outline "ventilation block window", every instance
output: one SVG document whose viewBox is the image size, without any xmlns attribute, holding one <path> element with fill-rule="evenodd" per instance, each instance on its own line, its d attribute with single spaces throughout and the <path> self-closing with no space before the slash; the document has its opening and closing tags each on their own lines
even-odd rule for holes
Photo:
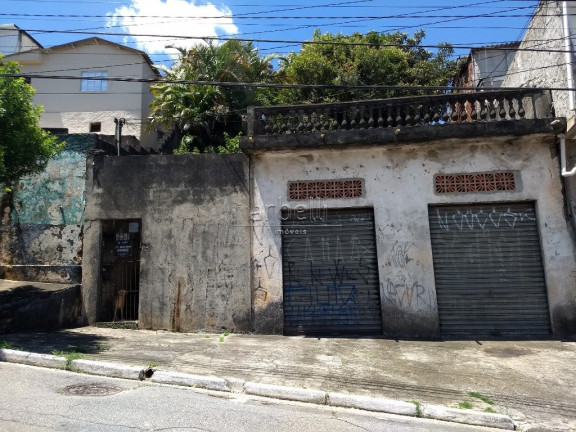
<svg viewBox="0 0 576 432">
<path fill-rule="evenodd" d="M 434 180 L 435 184 L 435 192 L 438 194 L 455 193 L 491 192 L 496 191 L 516 191 L 516 181 L 514 172 L 494 172 L 492 173 L 456 174 L 444 175 L 436 175 Z"/>
<path fill-rule="evenodd" d="M 346 179 L 342 180 L 331 180 L 309 181 L 293 181 L 288 183 L 289 199 L 294 200 L 344 198 L 355 198 L 363 196 L 363 183 L 362 179 Z"/>
<path fill-rule="evenodd" d="M 95 123 L 90 123 L 89 132 L 92 133 L 96 133 L 101 132 L 101 122 L 93 122 Z"/>
</svg>

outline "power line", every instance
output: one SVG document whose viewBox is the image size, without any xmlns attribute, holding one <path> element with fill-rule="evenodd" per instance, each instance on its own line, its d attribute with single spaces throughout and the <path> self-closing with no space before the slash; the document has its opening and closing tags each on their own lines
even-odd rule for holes
<svg viewBox="0 0 576 432">
<path fill-rule="evenodd" d="M 417 45 L 388 43 L 384 44 L 361 42 L 348 42 L 340 41 L 336 42 L 328 41 L 283 40 L 281 39 L 265 39 L 243 38 L 220 36 L 194 36 L 172 35 L 136 34 L 127 34 L 111 32 L 97 32 L 99 33 L 81 31 L 49 30 L 34 29 L 26 31 L 30 32 L 53 33 L 78 34 L 86 34 L 102 36 L 139 36 L 191 40 L 214 41 L 225 41 L 234 40 L 244 42 L 275 43 L 302 45 L 326 45 L 339 46 L 343 45 L 352 46 L 385 47 L 408 48 L 434 48 L 475 49 L 479 47 L 472 45 L 451 44 L 447 43 L 443 44 L 421 44 Z M 572 50 L 524 48 L 504 47 L 496 47 L 495 50 L 510 51 L 544 52 L 575 53 L 576 51 Z M 347 35 L 342 38 L 347 38 Z"/>
<path fill-rule="evenodd" d="M 439 91 L 470 91 L 471 87 L 429 86 L 383 85 L 342 85 L 310 84 L 288 84 L 266 83 L 230 82 L 193 80 L 179 80 L 169 79 L 147 78 L 109 77 L 88 77 L 57 75 L 19 74 L 0 74 L 0 78 L 18 78 L 41 79 L 70 80 L 82 80 L 111 81 L 135 83 L 164 84 L 196 85 L 201 86 L 241 87 L 252 88 L 269 88 L 292 89 L 341 89 L 374 90 Z M 560 87 L 540 87 L 536 88 L 518 87 L 499 87 L 497 91 L 524 91 L 529 90 L 540 91 L 544 90 L 555 91 L 576 91 L 576 88 Z"/>
</svg>

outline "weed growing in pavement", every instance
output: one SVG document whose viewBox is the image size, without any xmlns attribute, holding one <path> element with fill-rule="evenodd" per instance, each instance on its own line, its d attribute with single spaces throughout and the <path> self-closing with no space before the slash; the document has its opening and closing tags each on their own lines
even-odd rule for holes
<svg viewBox="0 0 576 432">
<path fill-rule="evenodd" d="M 225 337 L 229 335 L 230 333 L 230 331 L 226 330 L 225 332 L 224 330 L 223 336 Z"/>
<path fill-rule="evenodd" d="M 211 338 L 211 336 L 209 335 L 204 335 L 204 338 Z"/>
<path fill-rule="evenodd" d="M 224 336 L 220 336 L 219 339 L 220 342 L 224 342 Z"/>
<path fill-rule="evenodd" d="M 151 370 L 152 369 L 158 366 L 158 363 L 156 362 L 150 361 L 152 362 L 148 362 L 148 366 Z"/>
<path fill-rule="evenodd" d="M 461 409 L 472 409 L 473 407 L 471 403 L 467 401 L 462 401 L 464 402 L 459 402 L 458 407 Z"/>
<path fill-rule="evenodd" d="M 416 416 L 418 417 L 422 417 L 423 413 L 422 412 L 422 407 L 421 409 L 422 404 L 418 401 L 414 400 L 410 401 L 416 406 Z"/>
<path fill-rule="evenodd" d="M 62 351 L 54 350 L 50 353 L 55 356 L 64 357 L 66 360 L 66 364 L 65 366 L 66 370 L 70 370 L 70 367 L 73 360 L 81 359 L 84 358 L 84 354 L 78 351 Z"/>
<path fill-rule="evenodd" d="M 490 413 L 496 413 L 496 412 L 492 407 L 488 407 L 483 411 Z"/>
<path fill-rule="evenodd" d="M 0 349 L 5 349 L 18 350 L 18 348 L 17 348 L 10 343 L 5 341 L 0 341 Z"/>
<path fill-rule="evenodd" d="M 488 397 L 481 394 L 477 392 L 470 392 L 469 391 L 468 396 L 479 399 L 486 403 L 490 405 L 492 405 L 494 404 L 493 400 Z"/>
</svg>

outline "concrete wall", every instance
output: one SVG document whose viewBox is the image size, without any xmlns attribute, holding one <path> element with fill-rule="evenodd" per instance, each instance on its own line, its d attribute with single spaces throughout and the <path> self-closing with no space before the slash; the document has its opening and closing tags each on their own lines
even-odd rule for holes
<svg viewBox="0 0 576 432">
<path fill-rule="evenodd" d="M 292 208 L 307 202 L 288 200 L 286 182 L 301 180 L 326 180 L 342 178 L 362 178 L 365 185 L 365 195 L 360 198 L 322 200 L 317 206 L 326 204 L 328 208 L 369 207 L 374 208 L 381 299 L 384 332 L 389 335 L 406 336 L 433 336 L 438 334 L 439 323 L 428 217 L 429 204 L 499 202 L 528 200 L 536 202 L 553 330 L 558 334 L 576 333 L 576 262 L 574 248 L 565 216 L 557 153 L 553 136 L 531 135 L 532 136 L 446 140 L 416 145 L 390 145 L 377 148 L 329 149 L 259 152 L 252 159 L 253 193 L 252 219 L 254 320 L 256 332 L 281 333 L 283 324 L 282 243 L 277 227 L 281 224 L 281 208 L 284 204 Z M 521 186 L 516 192 L 450 194 L 438 195 L 434 193 L 434 174 L 487 172 L 512 169 L 520 174 Z M 416 284 L 421 292 L 415 297 L 408 291 Z"/>
<path fill-rule="evenodd" d="M 84 221 L 84 203 L 86 164 L 87 151 L 98 146 L 98 136 L 85 134 L 64 136 L 66 147 L 58 156 L 50 160 L 45 170 L 35 175 L 22 178 L 13 190 L 11 214 L 6 214 L 0 229 L 1 241 L 3 245 L 0 255 L 0 265 L 3 270 L 3 277 L 8 279 L 50 282 L 79 283 L 81 278 L 82 250 L 82 229 Z"/>
<path fill-rule="evenodd" d="M 101 134 L 114 135 L 115 131 L 114 118 L 125 118 L 127 122 L 123 129 L 123 135 L 133 135 L 139 138 L 144 146 L 154 145 L 156 136 L 147 132 L 147 119 L 152 96 L 147 83 L 108 81 L 106 92 L 81 92 L 81 80 L 32 79 L 32 85 L 36 91 L 34 103 L 45 108 L 40 120 L 40 126 L 46 128 L 67 128 L 70 134 L 90 133 L 90 123 L 101 122 Z M 104 43 L 87 43 L 82 41 L 76 45 L 68 45 L 50 50 L 44 50 L 12 56 L 10 60 L 21 62 L 21 73 L 57 75 L 65 75 L 81 77 L 82 72 L 107 72 L 109 77 L 154 78 L 155 74 L 140 53 L 130 50 L 122 49 L 115 45 Z"/>
<path fill-rule="evenodd" d="M 563 88 L 567 87 L 567 74 L 565 53 L 561 52 L 550 52 L 545 50 L 565 51 L 562 17 L 562 1 L 547 1 L 540 3 L 529 26 L 511 65 L 501 87 L 550 87 Z M 568 91 L 553 91 L 552 94 L 556 116 L 569 118 L 573 116 L 568 107 Z M 522 51 L 522 49 L 535 49 L 543 51 Z M 575 9 L 569 13 L 574 13 Z"/>
<path fill-rule="evenodd" d="M 506 87 L 551 87 L 564 88 L 568 87 L 568 81 L 567 60 L 564 52 L 548 52 L 518 51 L 502 85 Z M 521 49 L 531 48 L 541 50 L 566 51 L 564 31 L 562 1 L 547 1 L 539 4 L 531 21 L 521 44 Z M 570 110 L 569 101 L 569 91 L 552 91 L 553 102 L 556 117 L 566 117 L 568 125 L 568 136 L 574 137 L 576 132 L 574 112 Z M 572 223 L 572 231 L 576 230 L 576 223 L 574 216 L 576 212 L 576 177 L 568 177 L 564 180 L 566 201 Z M 568 2 L 569 25 L 571 37 L 572 50 L 576 45 L 576 5 Z M 576 140 L 567 140 L 568 171 L 576 164 Z M 576 57 L 573 53 L 571 59 L 573 69 Z"/>
<path fill-rule="evenodd" d="M 140 270 L 139 324 L 141 328 L 183 331 L 226 329 L 240 331 L 251 331 L 249 195 L 248 160 L 242 155 L 155 156 L 97 157 L 89 165 L 84 246 L 83 302 L 86 320 L 91 324 L 98 319 L 98 298 L 101 221 L 116 219 L 142 219 L 142 244 Z"/>
<path fill-rule="evenodd" d="M 0 281 L 0 334 L 13 332 L 34 331 L 44 331 L 76 326 L 81 312 L 81 298 L 79 285 L 68 285 L 7 281 Z"/>
</svg>

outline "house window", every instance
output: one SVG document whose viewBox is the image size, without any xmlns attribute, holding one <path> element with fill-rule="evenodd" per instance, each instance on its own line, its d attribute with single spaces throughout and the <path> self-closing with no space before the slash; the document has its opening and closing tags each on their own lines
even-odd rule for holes
<svg viewBox="0 0 576 432">
<path fill-rule="evenodd" d="M 93 122 L 95 123 L 90 123 L 90 126 L 89 131 L 92 133 L 96 133 L 101 132 L 101 122 Z"/>
<path fill-rule="evenodd" d="M 82 72 L 81 91 L 84 92 L 107 92 L 107 81 L 105 80 L 93 79 L 96 77 L 107 77 L 109 73 L 105 72 Z"/>
</svg>

